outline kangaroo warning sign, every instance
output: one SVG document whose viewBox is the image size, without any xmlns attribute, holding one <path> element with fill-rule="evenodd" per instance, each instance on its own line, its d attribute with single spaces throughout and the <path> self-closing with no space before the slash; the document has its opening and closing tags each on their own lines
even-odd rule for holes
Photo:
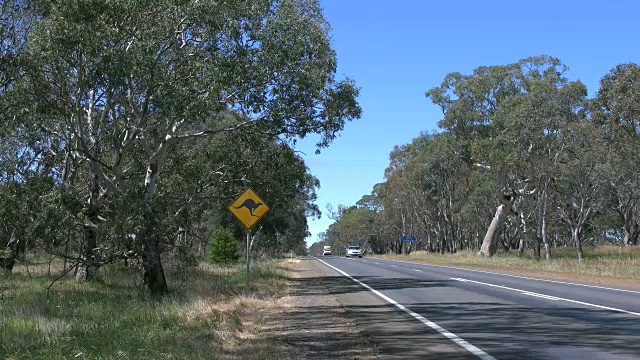
<svg viewBox="0 0 640 360">
<path fill-rule="evenodd" d="M 268 212 L 269 208 L 252 189 L 248 188 L 233 202 L 229 205 L 228 209 L 248 230 L 257 222 Z"/>
</svg>

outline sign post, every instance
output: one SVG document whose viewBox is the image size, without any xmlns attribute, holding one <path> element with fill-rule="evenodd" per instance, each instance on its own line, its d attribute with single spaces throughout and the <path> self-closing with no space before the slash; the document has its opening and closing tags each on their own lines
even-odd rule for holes
<svg viewBox="0 0 640 360">
<path fill-rule="evenodd" d="M 246 236 L 246 268 L 245 285 L 245 289 L 248 290 L 249 286 L 249 273 L 250 263 L 249 265 L 250 257 L 250 238 L 251 230 L 248 230 Z"/>
<path fill-rule="evenodd" d="M 246 239 L 246 268 L 245 287 L 247 291 L 249 288 L 250 245 L 250 239 L 251 229 L 269 210 L 268 206 L 252 189 L 248 188 L 229 205 L 228 210 L 244 225 L 247 230 Z"/>
</svg>

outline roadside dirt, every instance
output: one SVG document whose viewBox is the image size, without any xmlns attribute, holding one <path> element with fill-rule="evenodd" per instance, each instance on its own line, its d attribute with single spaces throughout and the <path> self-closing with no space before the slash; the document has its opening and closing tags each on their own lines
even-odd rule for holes
<svg viewBox="0 0 640 360">
<path fill-rule="evenodd" d="M 295 260 L 286 264 L 290 294 L 280 299 L 279 313 L 272 316 L 264 333 L 279 344 L 281 354 L 286 354 L 286 359 L 375 359 L 376 349 L 361 335 L 356 326 L 354 319 L 350 318 L 335 297 L 329 293 L 321 277 L 321 270 L 313 261 L 305 260 Z"/>
</svg>

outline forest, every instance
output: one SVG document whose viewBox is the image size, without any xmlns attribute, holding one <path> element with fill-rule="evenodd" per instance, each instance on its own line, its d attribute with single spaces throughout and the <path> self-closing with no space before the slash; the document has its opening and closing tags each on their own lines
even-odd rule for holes
<svg viewBox="0 0 640 360">
<path fill-rule="evenodd" d="M 425 91 L 426 99 L 443 111 L 437 131 L 421 133 L 409 143 L 394 147 L 383 180 L 353 205 L 328 206 L 329 214 L 334 221 L 311 249 L 315 255 L 323 245 L 331 245 L 338 251 L 349 244 L 359 245 L 372 254 L 407 254 L 416 250 L 432 253 L 454 253 L 463 250 L 486 256 L 512 251 L 520 255 L 529 250 L 536 259 L 551 260 L 554 248 L 574 248 L 576 258 L 583 259 L 583 247 L 596 245 L 637 246 L 640 232 L 640 67 L 632 63 L 617 65 L 601 77 L 598 91 L 591 99 L 583 82 L 567 78 L 568 66 L 555 57 L 543 55 L 527 58 L 508 65 L 478 67 L 471 74 L 449 73 L 440 84 Z M 417 237 L 417 242 L 402 242 L 403 235 Z"/>
<path fill-rule="evenodd" d="M 101 269 L 118 263 L 138 268 L 150 293 L 163 294 L 169 290 L 164 268 L 194 266 L 207 260 L 211 235 L 219 228 L 230 229 L 236 241 L 243 238 L 244 230 L 226 208 L 245 188 L 253 188 L 270 207 L 269 215 L 253 228 L 249 250 L 256 257 L 306 252 L 307 220 L 321 214 L 314 202 L 319 184 L 293 146 L 296 140 L 313 134 L 318 139 L 317 151 L 329 145 L 348 121 L 359 118 L 361 111 L 356 99 L 360 90 L 351 79 L 336 79 L 336 56 L 328 38 L 329 27 L 316 1 L 249 1 L 79 0 L 59 2 L 14 0 L 0 4 L 0 222 L 0 268 L 10 272 L 16 264 L 63 262 L 61 276 L 74 276 L 79 280 L 98 279 Z M 246 251 L 239 242 L 237 252 Z"/>
</svg>

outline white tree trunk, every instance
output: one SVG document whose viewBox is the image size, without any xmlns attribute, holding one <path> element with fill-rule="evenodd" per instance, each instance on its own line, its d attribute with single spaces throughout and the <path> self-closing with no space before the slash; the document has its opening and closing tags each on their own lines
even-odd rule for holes
<svg viewBox="0 0 640 360">
<path fill-rule="evenodd" d="M 548 197 L 548 190 L 549 180 L 545 178 L 542 194 L 543 198 L 542 200 L 541 221 L 541 233 L 542 241 L 544 245 L 545 249 L 545 256 L 547 264 L 549 264 L 551 260 L 551 256 L 550 245 L 548 240 L 547 229 L 547 219 Z"/>
<path fill-rule="evenodd" d="M 631 207 L 629 207 L 626 212 L 621 212 L 624 214 L 623 219 L 623 230 L 624 238 L 623 242 L 624 246 L 631 246 L 633 242 L 631 231 L 632 227 L 631 222 L 632 224 L 633 218 L 633 213 Z"/>
<path fill-rule="evenodd" d="M 478 254 L 485 256 L 493 256 L 495 252 L 495 245 L 502 226 L 504 222 L 506 217 L 511 213 L 513 202 L 513 197 L 509 197 L 505 202 L 499 205 L 485 235 L 481 248 Z"/>
<path fill-rule="evenodd" d="M 81 281 L 94 279 L 97 275 L 98 268 L 96 256 L 96 249 L 98 245 L 99 227 L 96 225 L 100 208 L 98 201 L 99 195 L 99 190 L 98 177 L 92 165 L 89 172 L 89 198 L 85 207 L 84 238 L 84 251 L 82 255 L 82 261 L 78 266 L 76 275 L 76 279 Z"/>
<path fill-rule="evenodd" d="M 578 259 L 580 263 L 582 262 L 583 258 L 582 239 L 581 237 L 580 226 L 576 226 L 573 230 L 572 228 L 572 233 L 578 252 Z"/>
</svg>

